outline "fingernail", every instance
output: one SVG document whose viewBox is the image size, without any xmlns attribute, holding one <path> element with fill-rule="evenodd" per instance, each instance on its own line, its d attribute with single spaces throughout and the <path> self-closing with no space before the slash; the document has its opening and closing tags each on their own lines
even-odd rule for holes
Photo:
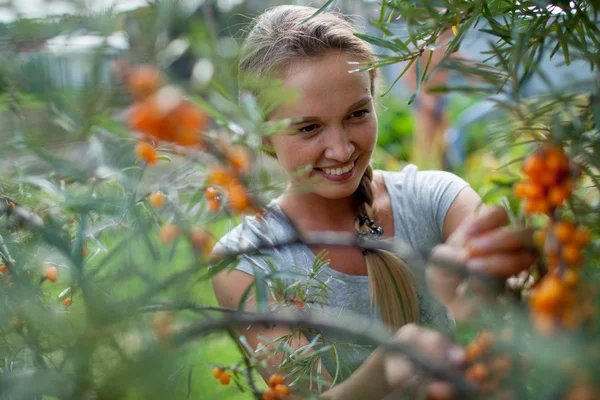
<svg viewBox="0 0 600 400">
<path fill-rule="evenodd" d="M 448 360 L 454 364 L 458 364 L 462 363 L 465 359 L 466 354 L 465 353 L 464 349 L 460 347 L 453 347 L 448 350 L 447 355 Z"/>
<path fill-rule="evenodd" d="M 486 267 L 485 262 L 481 259 L 470 259 L 466 264 L 466 268 L 471 271 L 474 272 L 482 272 L 484 271 Z"/>
</svg>

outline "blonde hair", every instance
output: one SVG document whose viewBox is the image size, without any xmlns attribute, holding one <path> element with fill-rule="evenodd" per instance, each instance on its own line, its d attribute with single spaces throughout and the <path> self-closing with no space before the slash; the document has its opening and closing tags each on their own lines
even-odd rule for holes
<svg viewBox="0 0 600 400">
<path fill-rule="evenodd" d="M 259 16 L 254 22 L 242 48 L 239 66 L 241 91 L 247 89 L 245 77 L 267 78 L 281 75 L 295 60 L 308 57 L 321 57 L 331 50 L 339 50 L 356 57 L 356 61 L 369 62 L 375 60 L 369 45 L 354 35 L 354 25 L 342 14 L 329 11 L 314 15 L 317 9 L 310 7 L 286 5 L 272 8 Z M 369 284 L 371 307 L 379 307 L 383 322 L 390 327 L 396 329 L 405 324 L 418 321 L 418 300 L 413 275 L 407 264 L 391 252 L 379 249 L 365 253 Z M 377 210 L 374 208 L 373 177 L 373 169 L 369 165 L 355 193 L 355 197 L 360 214 L 375 220 Z M 369 72 L 371 79 L 371 95 L 375 94 L 376 70 L 372 68 Z M 367 232 L 369 228 L 366 224 L 356 223 L 356 232 Z"/>
</svg>

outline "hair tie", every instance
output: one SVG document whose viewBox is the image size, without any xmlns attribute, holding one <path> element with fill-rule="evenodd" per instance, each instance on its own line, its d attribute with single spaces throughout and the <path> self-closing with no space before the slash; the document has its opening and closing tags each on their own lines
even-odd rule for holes
<svg viewBox="0 0 600 400">
<path fill-rule="evenodd" d="M 360 232 L 356 234 L 359 239 L 363 237 L 368 239 L 377 240 L 383 235 L 383 227 L 375 225 L 375 221 L 371 219 L 366 215 L 359 216 L 354 219 L 359 222 L 361 226 L 366 223 L 369 228 L 369 232 Z M 373 249 L 362 248 L 362 252 L 365 257 L 369 251 L 375 253 Z"/>
</svg>

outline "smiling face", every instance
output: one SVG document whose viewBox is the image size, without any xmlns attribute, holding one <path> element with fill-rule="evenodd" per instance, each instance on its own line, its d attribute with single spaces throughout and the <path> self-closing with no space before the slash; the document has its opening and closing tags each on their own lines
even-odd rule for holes
<svg viewBox="0 0 600 400">
<path fill-rule="evenodd" d="M 322 57 L 305 59 L 295 62 L 286 69 L 282 79 L 284 90 L 289 89 L 297 90 L 298 94 L 293 102 L 279 106 L 268 118 L 272 120 L 293 119 L 293 123 L 286 132 L 269 138 L 269 143 L 274 149 L 280 164 L 291 179 L 292 186 L 304 185 L 310 182 L 309 188 L 311 192 L 329 199 L 341 199 L 350 196 L 355 192 L 370 161 L 377 140 L 377 119 L 374 112 L 371 89 L 371 78 L 368 72 L 348 73 L 357 66 L 348 64 L 349 61 L 357 61 L 352 56 L 339 51 L 331 51 Z M 307 172 L 297 173 L 308 166 L 313 167 Z"/>
</svg>

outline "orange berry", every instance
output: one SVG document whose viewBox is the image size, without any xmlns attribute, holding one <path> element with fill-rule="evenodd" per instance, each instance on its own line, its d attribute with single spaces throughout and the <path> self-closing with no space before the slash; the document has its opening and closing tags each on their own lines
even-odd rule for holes
<svg viewBox="0 0 600 400">
<path fill-rule="evenodd" d="M 207 175 L 207 181 L 214 184 L 221 186 L 227 186 L 235 182 L 236 178 L 233 173 L 229 170 L 222 167 L 216 167 Z"/>
<path fill-rule="evenodd" d="M 165 197 L 163 193 L 160 191 L 156 191 L 151 193 L 150 197 L 150 201 L 151 205 L 155 208 L 159 208 L 163 206 L 165 201 Z"/>
<path fill-rule="evenodd" d="M 589 244 L 591 240 L 591 234 L 588 228 L 584 227 L 578 227 L 574 235 L 573 239 L 574 243 L 580 246 L 585 246 Z"/>
<path fill-rule="evenodd" d="M 268 380 L 268 385 L 272 388 L 278 385 L 279 385 L 283 384 L 283 380 L 284 380 L 283 376 L 279 374 L 274 374 L 270 376 Z"/>
<path fill-rule="evenodd" d="M 49 280 L 49 281 L 54 282 L 57 280 L 58 276 L 58 271 L 56 267 L 52 265 L 48 265 L 45 272 L 44 277 Z"/>
<path fill-rule="evenodd" d="M 0 273 L 3 274 L 7 274 L 8 272 L 8 267 L 6 265 L 2 264 L 1 266 L 0 264 Z"/>
<path fill-rule="evenodd" d="M 524 201 L 525 211 L 528 213 L 540 213 L 545 214 L 549 213 L 550 209 L 550 207 L 548 203 L 543 199 L 530 199 L 526 201 Z"/>
<path fill-rule="evenodd" d="M 136 147 L 136 153 L 140 159 L 144 160 L 150 165 L 155 165 L 158 159 L 158 155 L 156 149 L 151 145 L 147 143 L 141 142 Z"/>
<path fill-rule="evenodd" d="M 552 186 L 556 183 L 557 179 L 557 177 L 556 172 L 548 170 L 543 170 L 545 171 L 542 171 L 537 181 L 544 186 L 548 187 Z"/>
<path fill-rule="evenodd" d="M 205 189 L 205 198 L 209 201 L 214 200 L 218 198 L 218 194 L 217 190 L 211 187 L 209 187 Z"/>
<path fill-rule="evenodd" d="M 577 272 L 571 269 L 567 269 L 564 274 L 563 278 L 566 284 L 571 287 L 577 285 L 577 284 L 579 280 L 579 276 Z"/>
<path fill-rule="evenodd" d="M 278 384 L 273 388 L 275 392 L 276 393 L 281 396 L 289 396 L 290 394 L 289 388 L 285 385 L 281 384 Z"/>
<path fill-rule="evenodd" d="M 158 235 L 159 241 L 164 244 L 171 243 L 180 234 L 180 230 L 175 224 L 169 223 L 165 223 L 160 229 Z"/>
<path fill-rule="evenodd" d="M 575 232 L 575 226 L 572 222 L 566 221 L 557 221 L 554 225 L 553 230 L 554 234 L 559 242 L 564 244 L 569 242 L 572 238 Z"/>
<path fill-rule="evenodd" d="M 526 184 L 525 189 L 525 196 L 529 198 L 539 198 L 543 196 L 544 192 L 544 188 L 536 183 L 530 182 Z"/>
<path fill-rule="evenodd" d="M 73 301 L 69 298 L 65 298 L 62 302 L 62 303 L 64 307 L 68 307 L 72 302 Z"/>
<path fill-rule="evenodd" d="M 524 182 L 518 182 L 513 185 L 513 194 L 518 198 L 523 198 L 527 197 L 527 191 L 528 183 Z"/>
<path fill-rule="evenodd" d="M 544 169 L 544 162 L 542 158 L 539 154 L 533 154 L 525 159 L 523 166 L 523 172 L 530 177 L 534 179 L 538 177 Z"/>
<path fill-rule="evenodd" d="M 570 390 L 565 400 L 596 400 L 600 395 L 598 389 L 588 385 L 580 384 Z"/>
<path fill-rule="evenodd" d="M 563 246 L 561 254 L 563 259 L 568 265 L 577 266 L 582 264 L 584 259 L 583 260 L 583 255 L 579 246 L 572 244 L 567 244 Z"/>
<path fill-rule="evenodd" d="M 83 257 L 86 257 L 88 253 L 87 247 L 85 246 L 83 246 L 82 249 L 82 253 Z"/>
<path fill-rule="evenodd" d="M 222 385 L 229 385 L 231 381 L 231 377 L 229 373 L 225 372 L 222 372 L 224 373 L 220 376 L 219 380 Z"/>
<path fill-rule="evenodd" d="M 9 200 L 8 205 L 11 209 L 14 209 L 16 207 L 14 203 L 15 202 L 10 201 Z"/>
<path fill-rule="evenodd" d="M 148 65 L 144 65 L 136 68 L 130 75 L 127 81 L 127 85 L 129 90 L 133 96 L 139 99 L 146 98 L 157 91 L 163 83 L 163 79 L 161 73 L 155 67 Z"/>
<path fill-rule="evenodd" d="M 480 382 L 484 380 L 489 374 L 489 369 L 485 364 L 481 363 L 477 363 L 469 367 L 465 372 L 465 380 L 472 382 Z"/>
<path fill-rule="evenodd" d="M 246 172 L 249 168 L 251 160 L 251 156 L 248 150 L 241 146 L 233 146 L 228 150 L 227 154 L 227 158 L 230 163 L 233 167 L 236 170 L 240 173 Z"/>
<path fill-rule="evenodd" d="M 251 206 L 251 200 L 246 189 L 243 185 L 237 184 L 239 185 L 233 185 L 229 188 L 228 199 L 228 204 L 235 212 L 242 213 L 248 210 Z"/>
<path fill-rule="evenodd" d="M 174 136 L 169 119 L 164 115 L 160 108 L 155 96 L 149 98 L 135 104 L 131 107 L 128 113 L 127 120 L 128 126 L 132 129 L 148 134 L 162 140 L 173 140 Z"/>
<path fill-rule="evenodd" d="M 484 352 L 484 348 L 477 342 L 471 342 L 466 348 L 466 360 L 467 362 L 471 362 L 479 358 Z"/>
<path fill-rule="evenodd" d="M 566 170 L 569 168 L 569 162 L 562 148 L 553 146 L 545 148 L 545 164 L 548 169 L 552 171 L 558 172 Z"/>
<path fill-rule="evenodd" d="M 190 241 L 193 247 L 198 251 L 202 251 L 205 256 L 210 254 L 211 250 L 212 252 L 213 242 L 214 242 L 212 237 L 205 229 L 201 228 L 194 228 L 190 234 Z"/>
<path fill-rule="evenodd" d="M 223 369 L 219 368 L 220 367 L 215 367 L 213 370 L 212 374 L 215 379 L 220 379 L 220 378 L 224 372 Z"/>
<path fill-rule="evenodd" d="M 175 142 L 183 146 L 187 146 L 202 145 L 202 140 L 201 132 L 205 129 L 207 124 L 207 120 L 206 116 L 194 103 L 184 98 L 177 106 L 175 109 L 170 112 L 169 117 L 175 132 Z"/>
<path fill-rule="evenodd" d="M 217 199 L 213 199 L 208 202 L 208 206 L 210 211 L 214 213 L 220 212 L 219 211 L 221 207 L 221 201 Z"/>
<path fill-rule="evenodd" d="M 560 186 L 554 186 L 549 189 L 548 196 L 548 201 L 551 205 L 558 206 L 564 203 L 568 198 L 570 194 L 566 189 Z"/>
<path fill-rule="evenodd" d="M 533 238 L 534 244 L 538 246 L 539 247 L 543 247 L 545 243 L 546 237 L 546 231 L 544 230 L 539 230 L 534 233 Z"/>
<path fill-rule="evenodd" d="M 277 400 L 277 394 L 273 388 L 268 388 L 264 390 L 262 394 L 262 400 Z"/>
<path fill-rule="evenodd" d="M 546 275 L 535 290 L 531 299 L 533 308 L 538 311 L 547 312 L 552 312 L 556 309 L 566 292 L 566 287 L 564 282 L 556 275 Z"/>
</svg>

